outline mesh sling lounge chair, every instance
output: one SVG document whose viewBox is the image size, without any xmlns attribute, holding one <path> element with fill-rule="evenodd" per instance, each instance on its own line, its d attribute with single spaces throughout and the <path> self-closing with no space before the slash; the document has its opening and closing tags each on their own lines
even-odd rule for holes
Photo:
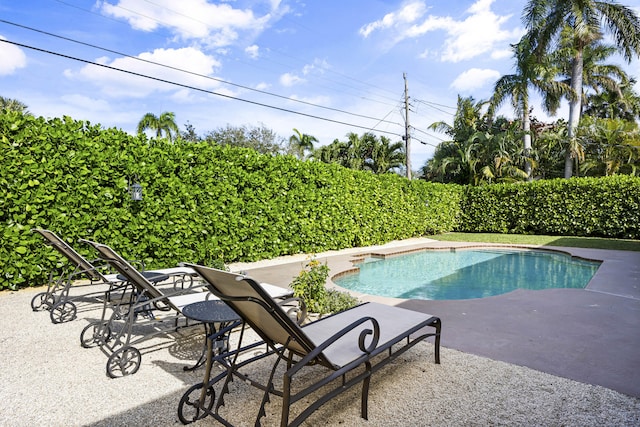
<svg viewBox="0 0 640 427">
<path fill-rule="evenodd" d="M 299 425 L 319 407 L 347 389 L 362 382 L 361 417 L 367 419 L 368 390 L 371 375 L 396 357 L 426 338 L 435 337 L 434 353 L 436 363 L 440 363 L 439 353 L 441 322 L 438 317 L 395 307 L 374 303 L 367 303 L 302 326 L 292 319 L 291 313 L 285 310 L 265 293 L 255 281 L 248 277 L 196 265 L 191 265 L 205 281 L 210 291 L 228 304 L 261 338 L 263 342 L 242 347 L 242 341 L 235 350 L 208 360 L 204 381 L 191 387 L 183 396 L 178 407 L 179 419 L 184 423 L 192 422 L 210 415 L 226 426 L 232 424 L 218 413 L 234 375 L 265 391 L 255 424 L 260 425 L 270 393 L 283 398 L 280 426 Z M 239 370 L 268 354 L 244 360 L 238 357 L 258 344 L 265 344 L 270 348 L 268 355 L 275 355 L 276 359 L 266 385 L 260 384 Z M 315 364 L 327 368 L 326 374 L 311 384 L 293 386 L 297 374 L 306 366 Z M 283 360 L 287 364 L 282 379 L 282 390 L 275 390 L 274 379 L 276 369 Z M 217 362 L 226 368 L 226 372 L 209 379 L 212 362 Z M 293 421 L 289 421 L 290 411 L 294 404 L 310 402 L 299 412 Z M 224 379 L 217 401 L 214 385 Z M 322 394 L 314 400 L 310 397 L 311 393 Z"/>
<path fill-rule="evenodd" d="M 47 244 L 65 257 L 69 263 L 69 267 L 59 277 L 55 278 L 52 271 L 50 275 L 46 291 L 36 294 L 31 301 L 31 306 L 34 311 L 49 310 L 52 323 L 62 323 L 75 319 L 77 314 L 77 308 L 70 295 L 70 289 L 77 280 L 84 277 L 90 280 L 90 284 L 107 284 L 111 286 L 116 286 L 122 283 L 124 279 L 117 274 L 108 274 L 107 265 L 100 260 L 87 260 L 65 241 L 53 232 L 45 229 L 35 228 L 31 230 L 41 235 Z M 186 281 L 192 282 L 195 272 L 189 267 L 173 267 L 161 270 L 145 271 L 143 274 L 151 279 L 167 276 L 173 277 L 175 286 L 179 283 L 183 286 Z M 90 293 L 82 297 L 90 297 Z M 102 295 L 103 291 L 95 294 Z"/>
<path fill-rule="evenodd" d="M 80 240 L 90 245 L 98 252 L 100 258 L 108 263 L 123 276 L 131 290 L 129 299 L 112 299 L 109 295 L 105 295 L 101 320 L 92 322 L 83 329 L 80 339 L 83 347 L 91 347 L 97 344 L 108 356 L 107 373 L 111 378 L 134 374 L 139 368 L 141 361 L 141 353 L 134 345 L 157 334 L 171 332 L 180 328 L 178 321 L 183 318 L 186 322 L 181 309 L 187 305 L 216 297 L 208 292 L 199 291 L 194 287 L 183 289 L 172 288 L 168 290 L 157 285 L 163 278 L 153 281 L 136 269 L 112 249 L 106 245 L 86 240 Z M 260 284 L 267 294 L 275 298 L 291 295 L 291 290 L 267 284 Z M 150 326 L 151 331 L 134 339 L 134 328 L 135 324 Z M 160 327 L 168 322 L 172 325 L 170 329 Z M 165 312 L 161 319 L 155 316 L 157 312 Z M 112 308 L 109 316 L 107 308 Z M 184 326 L 191 326 L 187 322 Z"/>
</svg>

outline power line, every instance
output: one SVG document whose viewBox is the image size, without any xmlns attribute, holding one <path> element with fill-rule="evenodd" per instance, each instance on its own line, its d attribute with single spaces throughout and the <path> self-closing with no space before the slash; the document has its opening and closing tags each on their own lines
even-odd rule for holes
<svg viewBox="0 0 640 427">
<path fill-rule="evenodd" d="M 368 127 L 327 118 L 279 107 L 228 95 L 181 83 L 176 82 L 131 71 L 75 57 L 20 43 L 11 41 L 6 39 L 0 39 L 1 42 L 7 43 L 48 54 L 104 68 L 109 69 L 144 78 L 189 89 L 214 95 L 247 103 L 311 118 L 362 129 L 369 129 Z M 379 130 L 377 132 L 389 134 L 401 137 L 402 135 L 398 133 L 387 131 Z"/>
<path fill-rule="evenodd" d="M 392 109 L 381 119 L 375 125 L 368 130 L 371 131 L 372 131 L 378 126 L 386 120 L 383 119 L 386 119 L 389 115 L 395 111 L 395 109 Z"/>
<path fill-rule="evenodd" d="M 392 91 L 354 78 L 342 73 L 337 72 L 330 69 L 327 69 L 328 72 L 335 74 L 346 79 L 351 80 L 365 86 L 367 86 L 392 94 Z M 283 56 L 288 57 L 297 61 L 304 62 L 308 62 L 294 56 L 286 54 L 279 49 L 271 50 Z M 322 79 L 337 83 L 344 86 L 359 89 L 341 82 L 321 77 Z M 394 102 L 397 100 L 395 98 L 391 98 L 387 96 L 374 94 L 376 96 Z M 275 61 L 271 61 L 280 65 L 285 65 L 287 64 L 282 64 Z M 381 101 L 373 100 L 371 101 L 383 103 Z"/>
<path fill-rule="evenodd" d="M 321 76 L 314 76 L 318 79 L 327 81 L 338 85 L 343 86 L 351 90 L 359 91 L 360 89 L 354 86 L 338 81 Z M 385 105 L 390 106 L 395 105 L 378 99 L 374 99 L 360 95 L 354 95 L 352 96 L 356 96 L 361 99 Z M 264 60 L 283 67 L 289 67 L 289 65 L 269 58 L 265 56 L 260 57 Z M 370 95 L 395 102 L 396 100 L 385 96 L 373 93 Z M 325 87 L 334 91 L 339 90 L 338 88 L 327 86 L 322 86 L 318 85 L 318 87 Z M 248 64 L 253 67 L 256 66 L 246 61 L 242 61 L 243 63 Z M 277 51 L 272 51 L 284 56 L 289 56 Z M 330 70 L 325 70 L 330 72 L 337 73 Z M 291 57 L 297 60 L 297 58 Z M 345 93 L 344 91 L 339 93 Z"/>
<path fill-rule="evenodd" d="M 329 69 L 326 71 L 367 86 L 383 91 L 391 93 L 390 90 L 356 79 L 345 74 Z M 149 0 L 144 1 L 157 7 L 207 26 L 206 22 L 158 4 Z M 128 12 L 156 22 L 168 27 L 173 27 L 168 23 L 121 6 L 116 5 L 114 6 Z M 61 3 L 89 13 L 95 14 L 106 19 L 111 19 L 117 22 L 121 22 L 120 20 L 114 19 L 68 3 L 61 0 L 55 0 Z M 278 49 L 270 49 L 271 52 L 277 53 L 283 56 L 291 58 L 297 61 L 306 62 L 301 59 L 285 53 Z M 358 90 L 356 87 L 334 80 L 323 77 L 318 78 L 336 83 L 346 87 Z M 359 98 L 388 105 L 393 105 L 379 100 L 362 97 Z M 395 102 L 395 100 L 383 95 L 373 94 L 384 99 L 390 100 Z M 276 61 L 264 58 L 278 65 L 285 66 L 289 65 L 281 63 Z M 301 25 L 283 16 L 282 18 L 299 25 Z M 335 90 L 333 87 L 329 89 Z M 305 29 L 309 30 L 306 26 Z"/>
<path fill-rule="evenodd" d="M 137 15 L 142 17 L 156 22 L 168 27 L 171 27 L 172 25 L 168 23 L 149 16 L 143 14 L 127 8 L 123 7 L 119 5 L 109 5 Z M 191 18 L 189 19 L 193 19 L 195 18 Z"/>
<path fill-rule="evenodd" d="M 436 148 L 439 146 L 431 143 L 424 141 L 421 140 L 415 137 L 412 137 L 413 140 L 415 140 L 424 145 L 428 145 L 433 147 Z"/>
<path fill-rule="evenodd" d="M 457 107 L 452 107 L 427 101 L 416 99 L 414 98 L 415 101 L 425 105 L 443 113 L 453 116 L 455 113 L 443 110 L 442 108 L 446 108 L 451 109 L 456 111 Z"/>
<path fill-rule="evenodd" d="M 207 25 L 207 23 L 203 21 L 193 17 L 174 10 L 164 6 L 158 4 L 149 0 L 144 0 L 145 2 L 153 5 L 158 7 L 159 8 L 167 10 L 170 12 L 175 14 L 205 25 Z M 134 11 L 127 9 L 123 8 L 120 6 L 115 6 L 117 7 L 130 12 L 141 16 L 146 17 L 146 16 Z M 159 21 L 155 20 L 158 22 L 168 25 L 169 24 Z M 151 19 L 153 18 L 148 18 Z"/>
<path fill-rule="evenodd" d="M 143 1 L 174 14 L 191 20 L 200 24 L 207 25 L 207 23 L 199 19 L 159 4 L 150 0 L 143 0 Z M 384 88 L 359 80 L 347 75 L 331 70 L 326 70 L 332 73 L 342 77 L 373 88 L 390 93 L 393 93 L 388 89 Z M 166 26 L 171 28 L 171 24 L 159 20 L 148 16 L 141 13 L 118 5 L 116 7 L 136 15 L 153 20 Z M 288 57 L 301 62 L 308 62 L 291 55 L 286 54 L 277 48 L 276 50 L 270 50 L 283 56 Z M 381 98 L 385 98 L 392 101 L 396 101 L 393 99 L 379 95 Z M 315 31 L 309 28 L 304 27 L 308 31 Z M 335 82 L 345 86 L 350 87 L 343 83 Z M 280 64 L 274 61 L 272 62 L 282 65 L 286 64 Z M 289 19 L 288 19 L 289 22 L 295 22 Z"/>
<path fill-rule="evenodd" d="M 87 13 L 102 17 L 102 18 L 106 19 L 122 24 L 122 21 L 109 17 L 81 7 L 61 0 L 54 0 L 57 1 L 57 2 L 76 9 L 81 10 Z"/>
<path fill-rule="evenodd" d="M 28 27 L 22 26 L 22 27 L 73 42 L 82 44 L 136 60 L 149 63 L 178 71 L 187 73 L 244 89 L 308 105 L 317 108 L 325 109 L 372 120 L 378 120 L 380 119 L 339 109 L 320 105 L 298 99 L 285 96 L 226 81 L 221 79 L 196 73 L 147 60 L 112 50 L 71 39 Z M 194 21 L 206 25 L 206 22 L 173 9 L 170 9 L 151 0 L 144 0 L 145 2 L 174 14 Z M 389 89 L 383 88 L 357 79 L 342 73 L 327 68 L 326 71 L 366 86 L 390 93 Z M 124 8 L 121 6 L 117 5 L 115 6 L 130 13 L 152 20 L 166 26 L 171 27 L 169 23 L 143 14 L 134 10 Z M 108 18 L 107 16 L 93 12 L 71 4 L 61 0 L 55 0 L 60 3 L 104 18 Z M 321 76 L 318 76 L 318 78 L 339 84 L 348 88 L 352 88 L 358 90 L 356 87 Z M 295 60 L 300 62 L 300 58 L 285 54 L 280 49 L 270 51 Z M 377 123 L 374 128 L 383 122 L 399 126 L 403 126 L 399 123 L 385 120 L 389 115 L 388 113 L 384 118 Z M 379 100 L 368 98 L 360 95 L 359 98 L 373 102 L 390 105 Z M 454 108 L 438 104 L 421 101 L 427 104 L 440 105 L 446 108 Z M 387 99 L 391 98 L 373 93 L 372 95 Z M 286 19 L 295 24 L 297 23 L 287 18 L 284 14 L 282 18 Z M 18 25 L 1 19 L 0 22 L 5 22 L 14 25 Z M 272 60 L 271 61 L 280 65 L 285 65 Z M 304 29 L 311 31 L 308 27 Z M 333 88 L 327 88 L 331 90 L 336 90 Z M 121 22 L 119 19 L 114 21 Z"/>
<path fill-rule="evenodd" d="M 0 22 L 4 23 L 35 32 L 67 41 L 96 49 L 111 53 L 142 62 L 154 65 L 219 82 L 251 91 L 307 105 L 314 107 L 328 110 L 350 115 L 357 117 L 373 120 L 379 120 L 378 118 L 350 112 L 336 108 L 328 107 L 293 98 L 258 89 L 253 88 L 214 77 L 205 75 L 176 67 L 137 57 L 107 48 L 84 42 L 31 27 L 1 19 Z M 400 124 L 395 122 L 385 121 L 387 123 L 400 126 Z"/>
<path fill-rule="evenodd" d="M 341 89 L 328 85 L 315 84 L 314 86 L 318 88 L 325 88 L 332 91 L 337 91 L 342 95 L 347 95 L 359 98 L 360 99 L 388 106 L 393 106 L 396 105 L 379 99 L 375 99 L 371 97 L 381 97 L 384 99 L 392 99 L 371 92 L 370 97 L 361 95 L 357 93 L 360 89 L 354 86 L 319 75 L 314 76 L 317 80 L 322 80 L 342 86 L 344 86 L 347 90 L 340 88 Z M 237 59 L 238 62 L 260 70 L 264 70 L 272 72 L 281 72 L 268 67 L 256 65 L 253 61 L 248 61 L 240 59 Z M 290 67 L 289 65 L 272 59 L 267 56 L 261 55 L 260 57 L 263 61 L 285 67 Z"/>
<path fill-rule="evenodd" d="M 427 132 L 420 129 L 416 128 L 412 126 L 412 129 L 414 129 L 428 136 L 432 137 L 441 141 L 445 141 L 445 140 L 430 133 L 427 133 Z"/>
</svg>

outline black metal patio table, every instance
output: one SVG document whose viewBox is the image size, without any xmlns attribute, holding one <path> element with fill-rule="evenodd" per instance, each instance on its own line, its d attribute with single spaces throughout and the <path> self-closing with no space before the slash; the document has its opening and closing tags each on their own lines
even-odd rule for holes
<svg viewBox="0 0 640 427">
<path fill-rule="evenodd" d="M 241 324 L 240 317 L 224 302 L 220 300 L 207 300 L 186 305 L 182 310 L 183 315 L 189 319 L 201 322 L 205 325 L 205 331 L 206 337 L 202 352 L 198 360 L 194 366 L 188 367 L 184 367 L 184 371 L 192 371 L 203 365 L 207 359 L 213 354 L 215 348 L 219 354 L 228 351 L 229 327 L 234 323 Z"/>
</svg>

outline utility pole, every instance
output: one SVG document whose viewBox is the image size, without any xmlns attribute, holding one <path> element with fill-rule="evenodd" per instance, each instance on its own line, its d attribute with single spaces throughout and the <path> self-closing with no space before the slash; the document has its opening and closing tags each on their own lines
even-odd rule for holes
<svg viewBox="0 0 640 427">
<path fill-rule="evenodd" d="M 409 112 L 409 104 L 408 87 L 407 82 L 406 73 L 403 73 L 404 85 L 405 112 L 405 134 L 404 138 L 405 142 L 406 166 L 406 175 L 407 179 L 411 180 L 411 165 L 410 156 L 411 152 L 410 148 L 410 135 Z"/>
</svg>

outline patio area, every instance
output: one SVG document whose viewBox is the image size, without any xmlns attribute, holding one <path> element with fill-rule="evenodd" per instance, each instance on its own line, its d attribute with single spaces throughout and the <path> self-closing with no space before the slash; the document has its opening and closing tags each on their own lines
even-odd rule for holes
<svg viewBox="0 0 640 427">
<path fill-rule="evenodd" d="M 479 299 L 440 301 L 403 300 L 383 297 L 363 296 L 362 300 L 382 302 L 414 310 L 438 315 L 443 321 L 442 346 L 526 367 L 590 384 L 596 384 L 636 397 L 640 397 L 640 352 L 640 252 L 556 247 L 545 247 L 586 259 L 604 261 L 586 289 L 550 289 L 537 291 L 521 290 L 493 297 Z M 426 239 L 416 239 L 415 244 L 408 240 L 405 245 L 391 245 L 346 253 L 317 256 L 318 260 L 328 263 L 332 275 L 353 268 L 352 260 L 360 255 L 372 253 L 385 255 L 426 248 L 508 246 L 467 243 L 442 242 Z M 303 261 L 296 264 L 274 265 L 245 269 L 252 275 L 274 284 L 284 284 L 300 271 Z"/>
<path fill-rule="evenodd" d="M 456 301 L 383 301 L 442 317 L 442 365 L 433 364 L 431 343 L 420 344 L 373 377 L 371 388 L 369 422 L 359 418 L 358 392 L 353 390 L 326 404 L 309 419 L 308 425 L 386 426 L 445 425 L 640 425 L 640 334 L 636 331 L 640 320 L 640 253 L 603 251 L 596 253 L 588 251 L 575 254 L 589 258 L 608 257 L 587 290 L 520 291 L 480 300 Z M 182 367 L 194 364 L 202 347 L 203 329 L 196 327 L 147 341 L 141 347 L 142 365 L 135 375 L 117 379 L 107 378 L 105 371 L 106 356 L 97 348 L 83 349 L 78 338 L 86 323 L 99 317 L 101 306 L 88 304 L 79 305 L 78 320 L 58 325 L 51 324 L 48 313 L 32 312 L 28 302 L 40 289 L 27 289 L 16 292 L 0 292 L 0 375 L 2 379 L 0 425 L 170 426 L 179 424 L 176 413 L 178 401 L 187 388 L 202 380 L 202 369 L 186 373 Z M 309 256 L 301 255 L 263 262 L 233 265 L 232 270 L 246 270 L 258 280 L 285 287 L 299 272 Z M 236 425 L 253 425 L 262 394 L 236 380 L 223 410 Z M 317 254 L 316 258 L 327 262 L 333 273 L 349 267 L 355 254 L 407 250 L 424 245 L 442 245 L 427 239 L 414 239 L 380 246 Z M 277 425 L 280 399 L 272 398 L 263 425 Z M 194 425 L 217 425 L 210 418 Z M 267 367 L 256 366 L 257 376 Z"/>
</svg>

